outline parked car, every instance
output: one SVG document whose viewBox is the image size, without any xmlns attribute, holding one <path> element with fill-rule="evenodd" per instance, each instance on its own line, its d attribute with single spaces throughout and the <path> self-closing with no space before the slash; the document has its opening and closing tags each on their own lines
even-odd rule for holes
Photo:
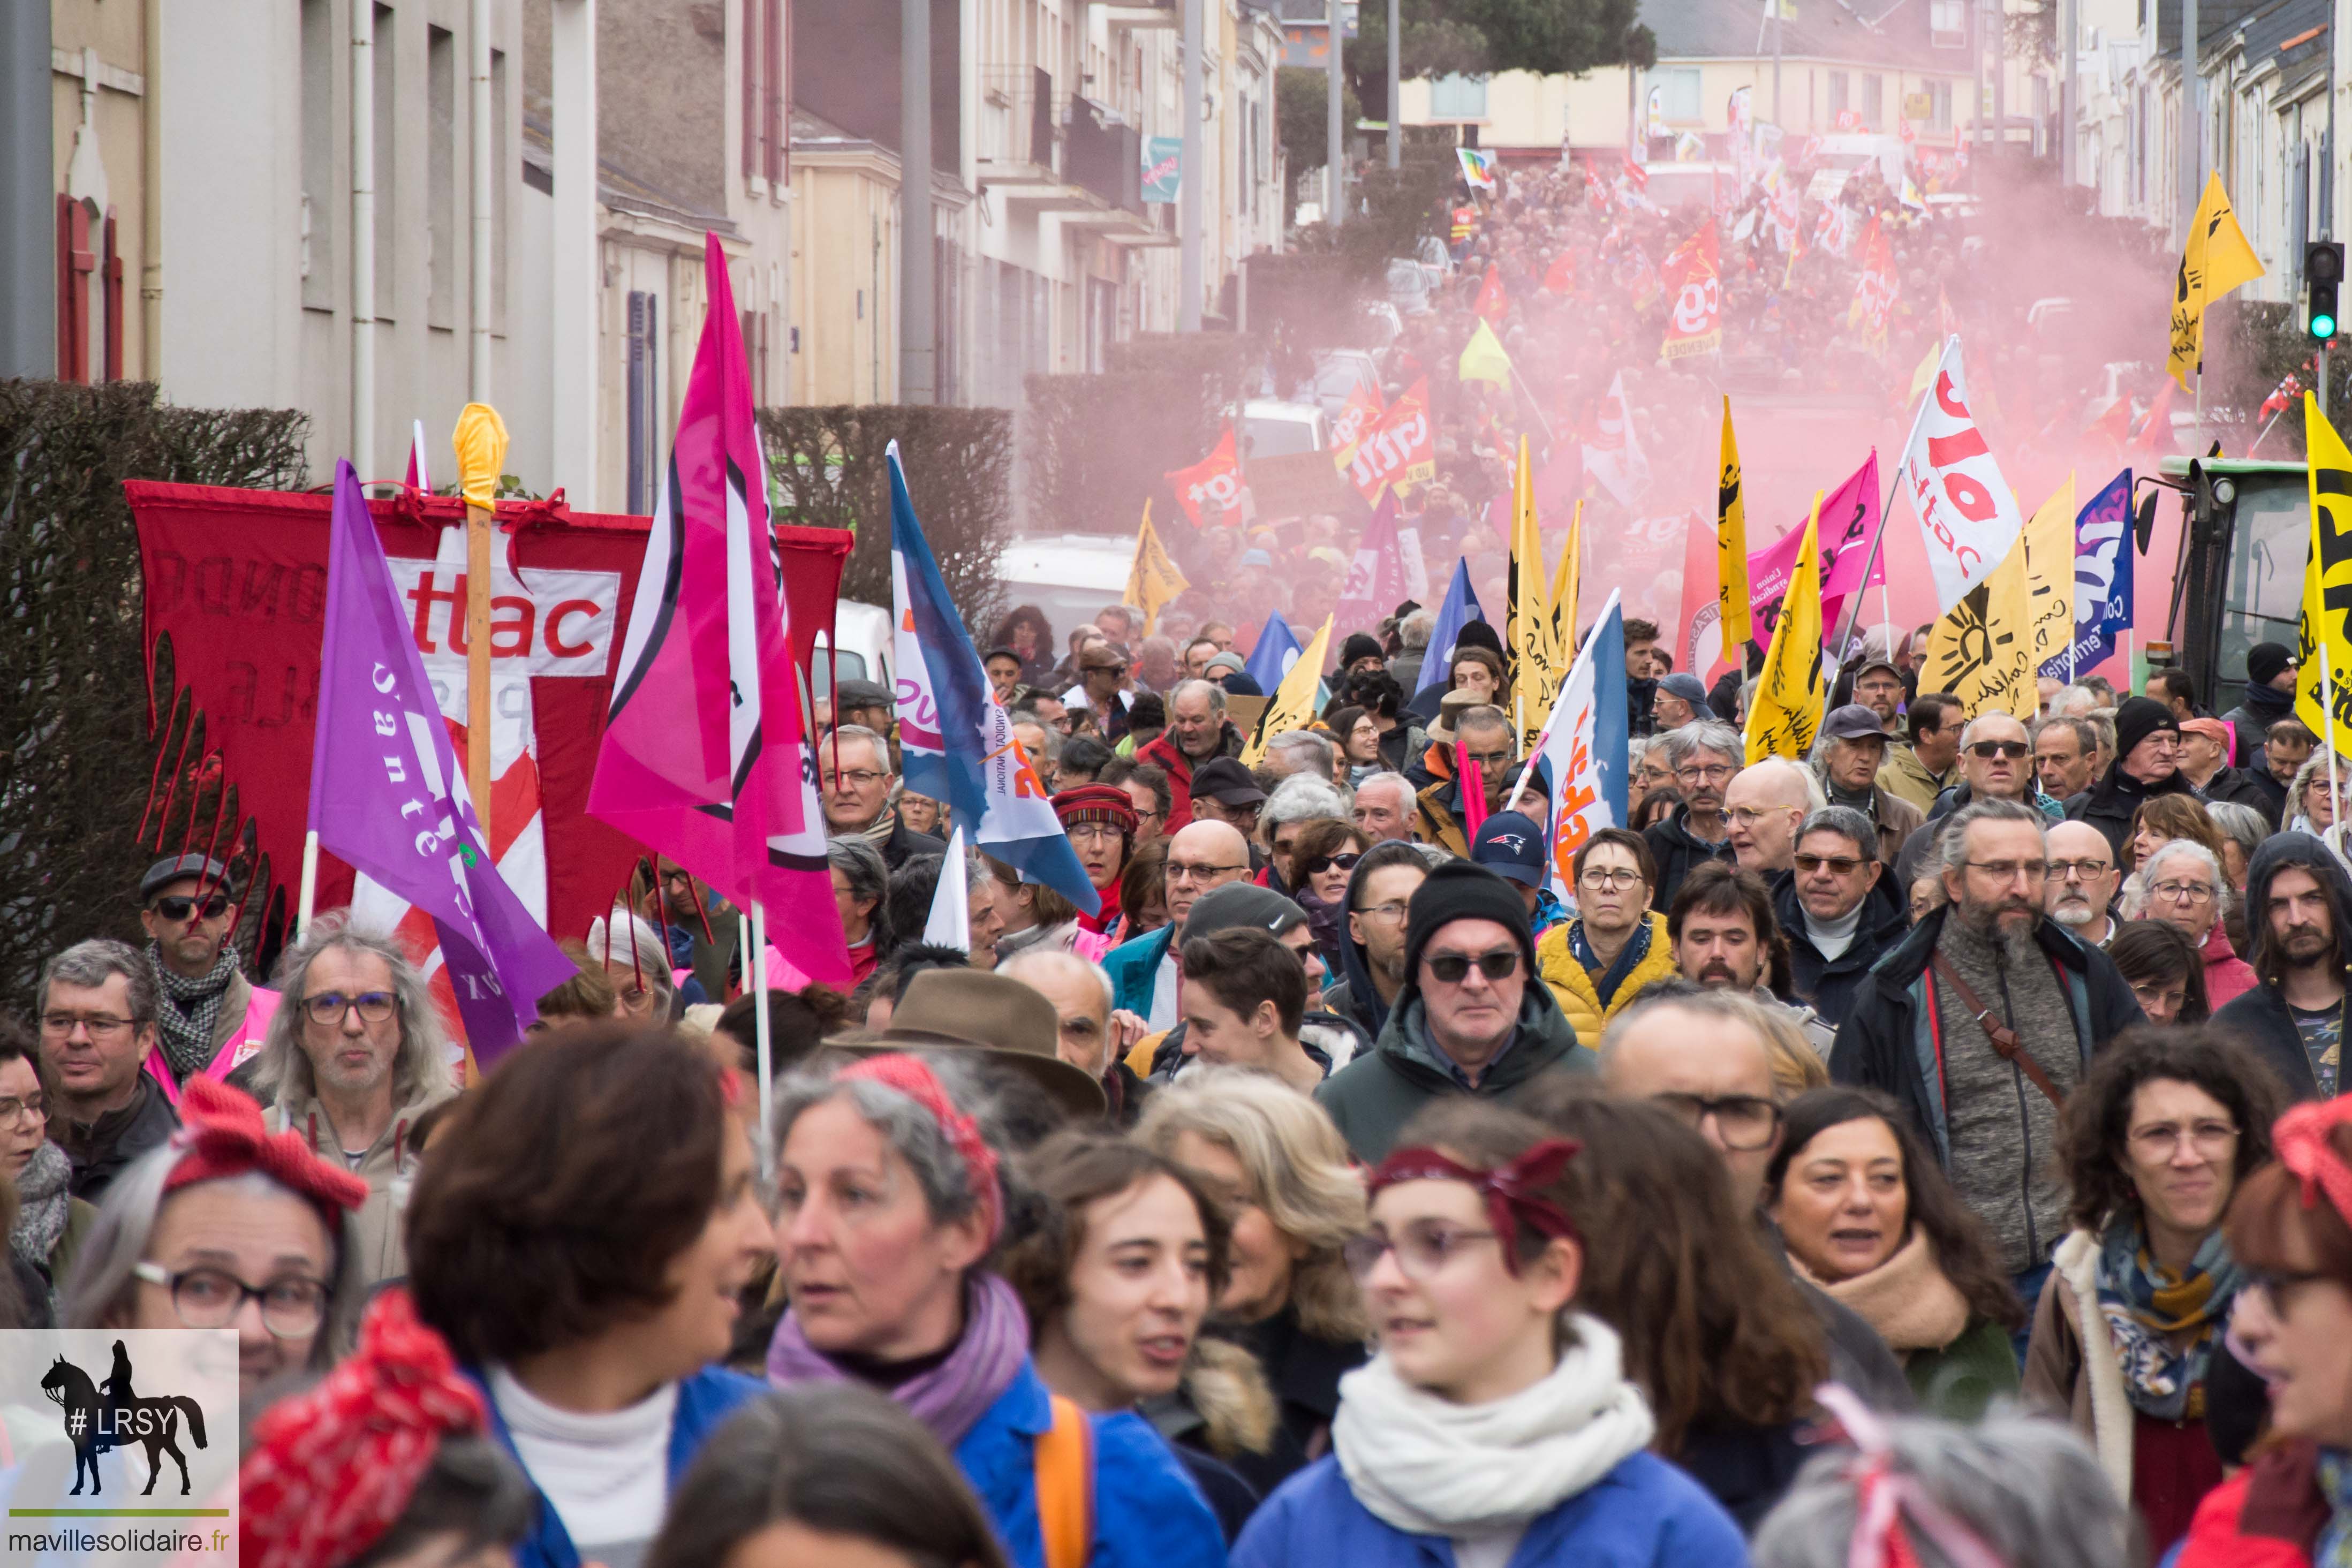
<svg viewBox="0 0 2352 1568">
<path fill-rule="evenodd" d="M 999 558 L 998 575 L 1005 586 L 1005 607 L 1034 603 L 1043 611 L 1057 639 L 1056 654 L 1070 630 L 1110 604 L 1120 602 L 1132 571 L 1136 547 L 1135 537 L 1067 534 L 1024 538 L 1006 546 Z M 989 628 L 977 628 L 983 639 Z"/>
<path fill-rule="evenodd" d="M 892 631 L 888 611 L 871 604 L 843 600 L 835 605 L 832 638 L 821 630 L 816 636 L 811 669 L 814 686 L 820 694 L 828 689 L 837 663 L 839 680 L 867 679 L 889 687 L 892 684 Z M 837 638 L 838 658 L 834 652 Z"/>
</svg>

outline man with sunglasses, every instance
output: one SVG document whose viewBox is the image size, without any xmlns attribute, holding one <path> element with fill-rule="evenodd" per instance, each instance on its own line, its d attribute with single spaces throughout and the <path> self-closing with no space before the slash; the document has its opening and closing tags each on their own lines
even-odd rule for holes
<svg viewBox="0 0 2352 1568">
<path fill-rule="evenodd" d="M 1989 800 L 2024 801 L 2040 810 L 2046 821 L 2054 822 L 2065 815 L 2059 802 L 2042 794 L 2038 788 L 2031 738 L 2023 724 L 2007 713 L 1994 712 L 1971 719 L 1960 732 L 1958 781 L 1937 797 L 1924 824 L 1906 840 L 1896 862 L 1896 887 L 1907 889 L 1922 872 L 1927 857 L 1939 841 L 1943 824 L 1953 813 L 1975 801 Z"/>
<path fill-rule="evenodd" d="M 2065 816 L 2098 827 L 2121 862 L 2134 816 L 2147 799 L 2168 794 L 2185 794 L 2194 799 L 2197 793 L 2187 776 L 2180 771 L 2180 722 L 2171 707 L 2153 698 L 2141 695 L 2126 700 L 2116 712 L 2116 758 L 2101 779 L 2088 790 L 2064 802 Z"/>
<path fill-rule="evenodd" d="M 172 1099 L 188 1078 L 199 1072 L 225 1075 L 259 1050 L 278 999 L 278 993 L 251 985 L 240 971 L 237 951 L 231 941 L 236 919 L 236 890 L 221 862 L 192 851 L 153 863 L 141 879 L 142 925 L 149 939 L 145 952 L 158 991 L 158 1050 L 148 1056 L 145 1069 L 162 1082 Z"/>
<path fill-rule="evenodd" d="M 1775 915 L 1789 942 L 1791 991 L 1833 1028 L 1843 1020 L 1852 994 L 1870 968 L 1908 929 L 1908 908 L 1879 864 L 1877 832 L 1870 819 L 1849 806 L 1832 806 L 1810 813 L 1796 832 L 1792 868 L 1772 882 Z"/>
<path fill-rule="evenodd" d="M 1549 1071 L 1591 1071 L 1590 1061 L 1548 987 L 1538 980 L 1534 944 L 1521 897 L 1509 883 L 1469 861 L 1453 860 L 1433 869 L 1409 898 L 1405 926 L 1405 980 L 1371 1052 L 1336 1071 L 1316 1092 L 1358 1159 L 1373 1166 L 1387 1155 L 1404 1125 L 1425 1105 L 1448 1095 L 1466 1093 L 1507 1103 Z"/>
<path fill-rule="evenodd" d="M 1129 706 L 1131 696 L 1128 657 L 1118 647 L 1108 642 L 1090 642 L 1081 649 L 1077 662 L 1078 690 L 1086 706 L 1094 712 L 1104 742 L 1113 746 L 1125 737 L 1129 728 Z"/>
</svg>

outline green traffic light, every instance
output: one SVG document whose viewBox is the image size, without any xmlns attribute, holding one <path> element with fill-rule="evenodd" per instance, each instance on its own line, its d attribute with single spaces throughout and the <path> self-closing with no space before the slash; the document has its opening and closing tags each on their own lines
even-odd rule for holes
<svg viewBox="0 0 2352 1568">
<path fill-rule="evenodd" d="M 2312 317 L 2309 325 L 2310 336 L 2319 340 L 2330 340 L 2336 335 L 2336 322 L 2333 315 L 2318 314 Z"/>
</svg>

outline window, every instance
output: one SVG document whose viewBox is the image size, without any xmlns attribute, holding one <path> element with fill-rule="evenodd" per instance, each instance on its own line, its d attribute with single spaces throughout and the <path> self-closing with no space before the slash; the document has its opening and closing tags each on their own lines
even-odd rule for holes
<svg viewBox="0 0 2352 1568">
<path fill-rule="evenodd" d="M 785 71 L 789 44 L 782 15 L 782 0 L 740 0 L 742 25 L 740 43 L 742 62 L 742 171 L 746 176 L 763 179 L 772 187 L 786 180 Z"/>
<path fill-rule="evenodd" d="M 627 426 L 627 505 L 632 514 L 649 514 L 653 509 L 658 471 L 657 444 L 661 415 L 658 395 L 657 297 L 651 292 L 631 291 L 627 298 L 628 319 L 626 361 Z"/>
<path fill-rule="evenodd" d="M 427 260 L 427 325 L 445 329 L 453 328 L 458 268 L 457 263 L 456 172 L 457 155 L 455 131 L 457 78 L 453 33 L 436 26 L 428 28 Z"/>
<path fill-rule="evenodd" d="M 121 380 L 122 373 L 122 266 L 117 248 L 117 222 L 111 207 L 101 218 L 91 203 L 61 193 L 57 198 L 57 286 L 58 314 L 57 379 L 79 383 Z"/>
<path fill-rule="evenodd" d="M 1939 131 L 1949 131 L 1952 128 L 1952 84 L 1948 81 L 1935 81 L 1928 86 L 1931 107 L 1930 120 L 1933 129 Z"/>
<path fill-rule="evenodd" d="M 1651 85 L 1658 90 L 1662 115 L 1669 123 L 1693 123 L 1703 119 L 1701 71 L 1696 68 L 1662 68 L 1650 73 Z"/>
<path fill-rule="evenodd" d="M 1838 117 L 1852 107 L 1849 73 L 1833 70 L 1827 73 L 1827 117 L 1833 125 Z"/>
<path fill-rule="evenodd" d="M 1436 120 L 1483 120 L 1486 114 L 1486 79 L 1483 77 L 1468 77 L 1456 74 L 1436 78 L 1432 84 L 1430 117 Z"/>
<path fill-rule="evenodd" d="M 1878 130 L 1883 124 L 1884 100 L 1884 78 L 1873 73 L 1863 78 L 1863 114 L 1865 125 L 1872 130 Z"/>
<path fill-rule="evenodd" d="M 1966 0 L 1929 0 L 1929 20 L 1932 46 L 1938 48 L 1965 48 L 1967 44 Z"/>
</svg>

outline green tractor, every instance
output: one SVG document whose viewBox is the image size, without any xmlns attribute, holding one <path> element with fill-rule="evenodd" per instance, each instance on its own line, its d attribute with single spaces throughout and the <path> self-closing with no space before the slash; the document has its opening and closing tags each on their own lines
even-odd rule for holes
<svg viewBox="0 0 2352 1568">
<path fill-rule="evenodd" d="M 2149 644 L 2151 667 L 2167 662 L 2190 674 L 2200 700 L 2215 713 L 2226 712 L 2242 700 L 2248 651 L 2257 643 L 2272 642 L 2297 648 L 2305 570 L 2311 535 L 2307 470 L 2302 462 L 2166 457 L 2159 476 L 2143 476 L 2141 485 L 2172 489 L 2181 497 L 2182 528 L 2165 630 L 2170 653 Z M 2139 549 L 2147 550 L 2160 497 L 2151 486 L 2139 497 L 2134 529 Z M 2152 618 L 2142 618 L 2143 637 L 2157 630 Z"/>
</svg>

